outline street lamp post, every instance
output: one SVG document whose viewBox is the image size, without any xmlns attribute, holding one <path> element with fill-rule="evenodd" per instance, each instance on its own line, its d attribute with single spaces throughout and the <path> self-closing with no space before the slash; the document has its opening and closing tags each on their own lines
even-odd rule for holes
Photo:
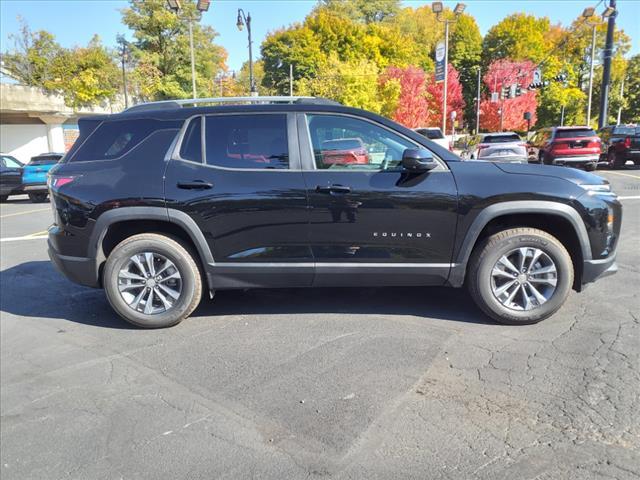
<svg viewBox="0 0 640 480">
<path fill-rule="evenodd" d="M 454 9 L 454 13 L 455 15 L 453 19 L 442 19 L 441 15 L 444 10 L 442 2 L 432 2 L 432 10 L 436 15 L 437 20 L 445 24 L 445 47 L 444 70 L 443 104 L 442 123 L 442 131 L 446 133 L 447 115 L 448 78 L 448 58 L 449 36 L 449 25 L 457 20 L 457 18 L 465 9 L 466 5 L 462 3 L 457 3 Z"/>
<path fill-rule="evenodd" d="M 477 88 L 476 111 L 476 135 L 480 134 L 479 133 L 480 119 L 480 108 L 481 86 L 481 68 L 479 65 L 477 68 L 478 77 L 477 75 Z"/>
<path fill-rule="evenodd" d="M 195 59 L 193 37 L 193 21 L 200 18 L 203 12 L 207 11 L 211 0 L 198 0 L 196 6 L 197 13 L 198 17 L 196 18 L 190 15 L 188 19 L 190 51 L 191 70 L 192 92 L 192 98 L 197 99 L 196 80 Z M 167 4 L 171 10 L 178 14 L 181 9 L 181 4 L 180 0 L 167 0 Z"/>
<path fill-rule="evenodd" d="M 247 27 L 248 38 L 249 60 L 250 91 L 250 96 L 257 96 L 258 94 L 254 80 L 253 70 L 252 47 L 251 24 L 251 17 L 249 12 L 245 16 L 245 12 L 241 9 L 238 9 L 238 12 L 236 25 L 239 31 L 243 31 L 242 30 L 245 24 Z"/>
<path fill-rule="evenodd" d="M 585 20 L 586 24 L 592 27 L 592 38 L 591 53 L 590 66 L 589 85 L 588 94 L 587 117 L 586 125 L 590 125 L 592 104 L 593 80 L 595 58 L 596 36 L 596 29 L 600 22 L 592 22 L 588 20 L 594 16 L 595 11 L 595 7 L 586 7 L 582 15 Z"/>
</svg>

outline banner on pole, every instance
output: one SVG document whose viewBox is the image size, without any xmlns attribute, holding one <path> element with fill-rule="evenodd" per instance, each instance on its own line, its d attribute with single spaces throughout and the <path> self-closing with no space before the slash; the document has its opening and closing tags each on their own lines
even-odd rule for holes
<svg viewBox="0 0 640 480">
<path fill-rule="evenodd" d="M 440 41 L 436 46 L 435 53 L 435 81 L 440 82 L 444 81 L 445 75 L 445 45 L 444 41 Z"/>
</svg>

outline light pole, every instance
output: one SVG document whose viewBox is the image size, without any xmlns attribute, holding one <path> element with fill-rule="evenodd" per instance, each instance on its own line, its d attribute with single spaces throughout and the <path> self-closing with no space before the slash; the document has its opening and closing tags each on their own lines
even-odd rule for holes
<svg viewBox="0 0 640 480">
<path fill-rule="evenodd" d="M 582 15 L 586 24 L 592 27 L 592 39 L 591 52 L 590 67 L 589 84 L 588 95 L 587 118 L 586 123 L 589 127 L 591 119 L 592 98 L 593 84 L 593 79 L 595 58 L 596 36 L 596 29 L 600 22 L 592 22 L 588 20 L 594 16 L 595 11 L 595 7 L 586 7 L 584 10 Z"/>
<path fill-rule="evenodd" d="M 239 31 L 243 31 L 242 30 L 245 24 L 247 27 L 248 38 L 249 58 L 249 65 L 250 87 L 250 96 L 257 96 L 258 94 L 255 84 L 254 80 L 253 71 L 252 48 L 251 25 L 251 17 L 249 12 L 246 16 L 242 9 L 238 9 L 238 12 L 236 25 Z"/>
<path fill-rule="evenodd" d="M 480 134 L 479 133 L 480 117 L 480 108 L 481 86 L 481 68 L 479 65 L 477 68 L 478 77 L 477 75 L 477 82 L 476 115 L 476 135 Z"/>
<path fill-rule="evenodd" d="M 210 2 L 210 0 L 198 0 L 196 5 L 197 15 L 195 19 L 191 14 L 188 19 L 190 51 L 191 70 L 192 90 L 192 98 L 197 99 L 196 82 L 195 57 L 193 39 L 193 20 L 201 17 L 202 13 L 208 10 Z M 181 9 L 181 4 L 180 0 L 167 0 L 167 4 L 171 10 L 178 14 Z"/>
<path fill-rule="evenodd" d="M 462 3 L 457 3 L 454 9 L 454 19 L 441 19 L 441 15 L 444 10 L 442 2 L 432 2 L 432 10 L 436 15 L 437 20 L 445 24 L 445 47 L 444 70 L 443 104 L 442 123 L 442 131 L 446 133 L 447 113 L 448 78 L 448 57 L 449 35 L 449 25 L 455 22 L 460 14 L 464 11 L 466 5 Z"/>
<path fill-rule="evenodd" d="M 610 86 L 611 66 L 613 51 L 615 24 L 617 14 L 616 5 L 616 0 L 609 0 L 609 5 L 601 15 L 608 20 L 608 24 L 603 59 L 603 71 L 601 91 L 599 119 L 598 120 L 598 128 L 601 129 L 608 124 L 608 98 Z"/>
<path fill-rule="evenodd" d="M 123 89 L 125 104 L 125 108 L 128 108 L 128 99 L 126 70 L 125 68 L 128 57 L 128 43 L 124 36 L 124 35 L 119 34 L 115 37 L 117 42 L 121 48 L 120 52 L 121 56 L 121 60 L 123 83 Z"/>
</svg>

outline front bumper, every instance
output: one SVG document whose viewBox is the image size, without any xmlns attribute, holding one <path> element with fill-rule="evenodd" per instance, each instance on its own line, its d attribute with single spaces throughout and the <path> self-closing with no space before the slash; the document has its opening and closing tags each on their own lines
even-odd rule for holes
<svg viewBox="0 0 640 480">
<path fill-rule="evenodd" d="M 618 268 L 616 262 L 616 253 L 614 252 L 607 258 L 596 260 L 587 260 L 583 262 L 582 284 L 583 286 L 589 283 L 591 283 L 597 280 L 617 273 Z"/>
<path fill-rule="evenodd" d="M 56 251 L 50 239 L 48 241 L 48 254 L 50 259 L 58 271 L 64 275 L 70 280 L 81 285 L 96 288 L 100 288 L 100 284 L 98 276 L 98 271 L 95 259 L 82 257 L 78 257 L 62 255 Z"/>
</svg>

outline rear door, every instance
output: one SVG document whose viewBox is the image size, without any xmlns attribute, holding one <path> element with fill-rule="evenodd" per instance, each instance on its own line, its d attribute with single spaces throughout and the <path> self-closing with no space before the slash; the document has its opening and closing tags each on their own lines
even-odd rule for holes
<svg viewBox="0 0 640 480">
<path fill-rule="evenodd" d="M 0 195 L 6 195 L 17 189 L 21 185 L 22 164 L 12 157 L 10 156 L 0 156 Z"/>
<path fill-rule="evenodd" d="M 301 170 L 296 136 L 290 134 L 295 119 L 292 113 L 243 113 L 238 114 L 203 115 L 192 117 L 184 127 L 167 168 L 165 184 L 167 207 L 185 212 L 197 223 L 204 235 L 213 255 L 214 262 L 208 266 L 215 288 L 242 288 L 256 286 L 303 286 L 311 284 L 313 273 L 313 260 L 307 240 L 308 218 L 306 190 Z"/>
<path fill-rule="evenodd" d="M 361 117 L 331 113 L 297 114 L 301 155 L 308 192 L 310 211 L 309 240 L 316 264 L 315 285 L 327 286 L 342 285 L 423 285 L 444 283 L 449 274 L 457 215 L 457 192 L 453 176 L 444 163 L 432 171 L 418 174 L 406 172 L 401 168 L 401 157 L 406 148 L 425 148 L 384 125 Z M 365 147 L 366 161 L 355 161 L 344 154 L 342 163 L 335 162 L 330 150 L 344 138 Z"/>
</svg>

